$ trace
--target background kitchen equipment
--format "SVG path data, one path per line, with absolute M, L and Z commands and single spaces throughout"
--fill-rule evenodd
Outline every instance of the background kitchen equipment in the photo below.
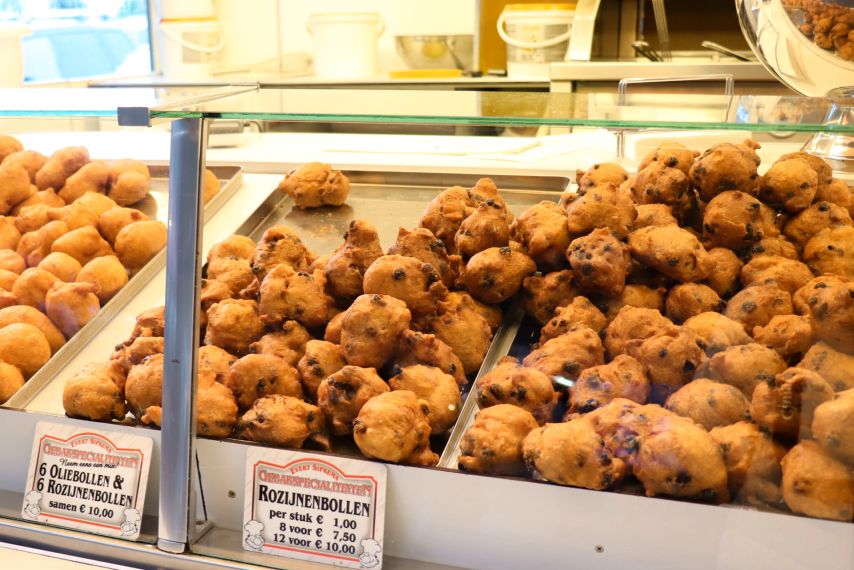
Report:
M 330 13 L 326 14 L 311 14 L 306 27 L 314 40 L 314 52 L 315 74 L 322 78 L 349 79 L 370 78 L 376 76 L 379 70 L 377 44 L 378 39 L 385 31 L 384 21 L 378 13 Z
M 472 68 L 473 52 L 473 34 L 462 34 L 458 35 L 395 35 L 395 45 L 397 52 L 410 69 L 458 69 L 464 72 L 470 72 Z
M 496 23 L 498 34 L 507 46 L 507 75 L 512 78 L 548 78 L 548 63 L 561 61 L 565 58 L 569 44 L 575 7 L 574 3 L 561 4 L 508 4 L 503 10 Z

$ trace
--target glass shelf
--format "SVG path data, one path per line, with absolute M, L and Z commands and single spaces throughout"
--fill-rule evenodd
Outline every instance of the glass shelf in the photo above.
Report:
M 176 109 L 151 109 L 151 118 L 181 118 L 197 112 L 208 118 L 313 122 L 479 125 L 502 126 L 573 126 L 615 128 L 716 129 L 762 131 L 782 131 L 854 133 L 854 125 L 824 123 L 828 113 L 839 106 L 851 105 L 851 99 L 839 99 L 774 96 L 740 96 L 642 93 L 626 95 L 622 99 L 615 93 L 476 92 L 460 91 L 282 89 L 261 88 Z

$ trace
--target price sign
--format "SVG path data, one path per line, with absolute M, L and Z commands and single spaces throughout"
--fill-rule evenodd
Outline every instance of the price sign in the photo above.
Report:
M 299 452 L 252 447 L 247 450 L 244 512 L 243 547 L 247 550 L 353 568 L 381 568 L 385 505 L 386 471 L 385 465 L 358 460 L 314 455 Z
M 36 427 L 22 512 L 24 518 L 104 535 L 135 540 L 139 537 L 153 441 L 148 437 L 115 432 L 87 430 L 77 426 L 39 422 Z

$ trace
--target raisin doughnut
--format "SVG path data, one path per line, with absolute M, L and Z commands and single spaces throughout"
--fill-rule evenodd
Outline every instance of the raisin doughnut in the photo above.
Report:
M 468 383 L 462 362 L 448 345 L 434 335 L 407 329 L 401 336 L 399 350 L 394 363 L 399 368 L 420 364 L 438 368 L 441 371 L 454 377 L 460 389 Z
M 455 423 L 460 414 L 462 405 L 460 390 L 455 379 L 450 375 L 435 367 L 418 364 L 402 368 L 395 376 L 389 379 L 388 386 L 393 390 L 409 390 L 428 403 L 429 409 L 428 417 L 432 435 L 440 434 L 449 430 Z
M 352 424 L 355 442 L 365 456 L 397 463 L 434 464 L 438 461 L 438 456 L 430 451 L 430 426 L 428 418 L 429 406 L 424 400 L 418 399 L 413 392 L 404 389 L 384 393 L 367 401 Z
M 317 403 L 327 419 L 332 433 L 336 435 L 345 435 L 351 433 L 353 429 L 353 421 L 358 415 L 365 403 L 377 396 L 389 391 L 389 387 L 377 373 L 375 369 L 348 365 L 328 376 L 320 383 L 317 389 Z
M 419 227 L 425 228 L 431 231 L 435 237 L 443 241 L 449 253 L 455 253 L 454 239 L 457 232 L 464 219 L 470 215 L 474 208 L 468 190 L 459 186 L 455 186 L 442 192 L 428 204 L 420 220 Z
M 229 375 L 224 384 L 233 392 L 241 412 L 247 411 L 258 398 L 275 394 L 302 398 L 303 394 L 298 372 L 281 358 L 267 354 L 248 354 L 231 364 Z
M 332 255 L 324 266 L 326 281 L 326 289 L 334 298 L 349 301 L 363 293 L 363 281 L 365 272 L 369 266 L 383 254 L 376 229 L 366 221 L 357 219 L 351 222 L 347 231 L 344 236 L 345 241 Z
M 567 380 L 574 381 L 583 370 L 592 366 L 604 364 L 604 350 L 599 337 L 595 332 L 587 328 L 577 330 L 566 333 L 550 340 L 526 356 L 523 362 L 523 366 L 534 368 L 546 374 L 557 386 L 567 386 Z
M 781 236 L 765 237 L 755 243 L 742 253 L 746 259 L 767 254 L 786 258 L 797 261 L 800 257 L 797 249 L 793 243 Z
M 318 387 L 324 379 L 344 368 L 346 364 L 339 346 L 322 340 L 309 340 L 305 346 L 305 353 L 297 364 L 297 368 L 302 386 L 305 392 L 312 400 L 316 400 Z
M 815 410 L 821 403 L 831 400 L 834 396 L 832 388 L 819 374 L 805 369 L 790 368 L 775 376 L 772 381 L 760 383 L 755 388 L 751 402 L 750 413 L 754 421 L 776 437 L 794 441 L 809 438 Z
M 522 444 L 525 437 L 538 426 L 536 420 L 527 410 L 508 404 L 499 404 L 479 411 L 476 415 L 473 423 L 462 437 L 460 445 L 459 468 L 462 471 L 485 474 L 516 476 L 526 473 L 522 457 Z
M 691 331 L 683 327 L 672 326 L 646 339 L 642 343 L 630 345 L 627 352 L 638 360 L 645 368 L 651 384 L 649 400 L 658 403 L 664 402 L 668 396 L 693 379 L 697 370 L 704 362 L 706 358 L 702 341 Z
M 786 362 L 775 350 L 756 343 L 747 343 L 730 347 L 713 355 L 710 359 L 708 365 L 708 374 L 712 379 L 735 386 L 748 398 L 752 398 L 756 387 L 762 383 L 772 382 L 775 376 L 786 369 Z
M 585 171 L 579 170 L 576 171 L 576 181 L 579 188 L 591 188 L 609 184 L 618 186 L 624 182 L 629 178 L 628 172 L 622 167 L 614 163 L 598 163 L 593 165 Z
M 706 429 L 711 430 L 716 427 L 730 425 L 745 419 L 748 415 L 750 401 L 736 387 L 706 379 L 697 379 L 690 382 L 669 396 L 665 404 L 665 408 L 681 416 L 689 418 Z
M 849 465 L 854 465 L 854 390 L 848 390 L 836 394 L 833 399 L 821 404 L 815 409 L 812 430 L 813 436 L 817 442 L 824 446 L 830 453 Z
M 709 276 L 713 269 L 707 252 L 701 243 L 692 233 L 677 226 L 644 227 L 629 235 L 628 241 L 631 255 L 646 266 L 650 267 L 679 282 L 701 281 Z
M 834 285 L 814 289 L 814 293 L 807 300 L 816 338 L 827 343 L 836 349 L 846 352 L 854 352 L 854 297 L 854 283 L 847 282 L 840 285 Z
M 816 193 L 818 184 L 818 176 L 808 163 L 799 159 L 786 159 L 775 162 L 762 177 L 760 181 L 759 196 L 762 201 L 775 208 L 781 208 L 793 213 L 806 209 L 812 203 Z
M 288 173 L 278 185 L 277 190 L 289 195 L 293 199 L 296 206 L 301 209 L 318 207 L 327 205 L 334 206 L 341 206 L 348 197 L 350 186 L 348 178 L 339 171 L 335 170 L 328 164 L 317 162 L 311 162 L 302 165 Z
M 571 237 L 577 237 L 585 235 L 598 228 L 606 228 L 610 230 L 617 236 L 621 238 L 629 234 L 637 214 L 636 208 L 628 190 L 623 190 L 612 184 L 606 184 L 592 187 L 580 187 L 577 193 L 566 197 L 565 209 L 567 213 L 567 227 Z
M 277 326 L 288 320 L 295 320 L 306 327 L 315 329 L 324 326 L 336 312 L 334 299 L 325 293 L 326 279 L 322 270 L 316 269 L 313 274 L 303 271 L 296 272 L 289 264 L 283 263 L 272 268 L 266 275 L 260 285 L 259 304 L 259 313 L 262 320 L 267 326 Z
M 764 326 L 776 315 L 793 314 L 791 295 L 786 291 L 781 289 L 775 285 L 757 285 L 742 290 L 730 299 L 724 312 L 725 316 L 742 324 L 746 332 L 751 333 L 756 326 Z
M 477 207 L 461 224 L 455 236 L 454 241 L 457 252 L 467 258 L 472 256 L 479 252 L 492 247 L 503 247 L 509 244 L 510 230 L 507 220 L 507 215 L 505 207 L 491 198 L 480 203 Z
M 550 271 L 562 269 L 565 262 L 564 254 L 571 240 L 567 225 L 567 216 L 566 211 L 554 202 L 544 201 L 530 207 L 515 220 L 511 230 L 514 239 L 522 244 L 541 271 Z
M 634 223 L 634 229 L 650 226 L 678 225 L 678 222 L 674 216 L 671 207 L 666 204 L 654 203 L 642 204 L 637 206 L 637 217 Z
M 515 295 L 519 290 L 525 277 L 533 274 L 536 270 L 536 265 L 531 258 L 508 247 L 492 247 L 476 254 L 467 263 L 463 277 L 463 281 L 470 294 L 476 299 L 486 303 L 499 303 Z
M 827 381 L 836 392 L 840 392 L 854 388 L 854 356 L 836 350 L 825 343 L 819 342 L 809 348 L 802 360 L 798 363 L 797 367 L 817 372 Z
M 510 404 L 524 409 L 533 415 L 537 423 L 541 425 L 552 420 L 554 410 L 558 400 L 558 394 L 553 387 L 551 378 L 539 370 L 521 366 L 513 356 L 503 358 L 494 369 L 477 379 L 477 402 L 480 409 L 505 404 Z
M 420 228 L 410 231 L 400 227 L 396 242 L 386 251 L 390 255 L 394 254 L 416 258 L 425 263 L 429 263 L 439 274 L 444 284 L 449 288 L 453 287 L 457 274 L 452 265 L 444 242 L 436 237 L 428 228 Z
M 752 339 L 745 331 L 741 324 L 728 318 L 717 312 L 704 312 L 692 316 L 684 322 L 683 326 L 696 334 L 704 344 L 706 355 L 711 356 L 733 346 L 751 343 Z
M 600 293 L 605 296 L 617 296 L 622 292 L 631 264 L 631 260 L 628 247 L 612 235 L 609 230 L 601 228 L 595 230 L 586 236 L 578 238 L 572 241 L 566 254 L 572 268 L 576 283 L 583 289 Z
M 619 355 L 607 364 L 587 368 L 581 373 L 570 391 L 569 404 L 569 413 L 588 413 L 607 404 L 617 398 L 623 398 L 642 404 L 646 403 L 649 392 L 649 381 L 644 366 L 636 359 L 627 355 Z
M 597 307 L 605 316 L 608 322 L 613 320 L 623 307 L 628 306 L 642 308 L 653 309 L 659 312 L 664 312 L 664 307 L 665 295 L 668 290 L 663 287 L 653 288 L 642 285 L 632 284 L 627 284 L 619 296 L 610 298 L 595 298 L 595 303 Z
M 387 295 L 365 294 L 358 297 L 344 313 L 341 324 L 341 335 L 340 342 L 342 354 L 349 365 L 380 369 L 396 352 L 399 338 L 405 330 L 410 329 L 411 314 L 405 303 Z
M 740 421 L 735 423 L 710 429 L 710 436 L 719 444 L 726 464 L 730 493 L 733 499 L 755 505 L 776 504 L 782 502 L 781 482 L 782 472 L 780 463 L 787 450 L 767 433 L 761 430 L 754 424 L 747 421 Z
M 741 144 L 721 143 L 713 146 L 701 154 L 691 167 L 689 176 L 694 186 L 698 189 L 701 198 L 705 203 L 710 201 L 717 195 L 728 190 L 738 190 L 753 195 L 757 192 L 758 178 L 757 170 L 760 160 L 755 151 L 760 145 L 750 140 L 746 140 Z
M 787 505 L 793 512 L 819 518 L 848 522 L 854 518 L 854 473 L 851 468 L 835 458 L 819 444 L 813 441 L 802 441 L 788 452 L 782 461 L 782 490 L 784 499 Z
M 711 264 L 714 269 L 710 274 L 703 282 L 714 290 L 720 297 L 725 298 L 730 296 L 738 290 L 739 286 L 738 280 L 743 264 L 732 250 L 726 248 L 714 247 L 708 251 L 708 256 Z
M 533 275 L 524 279 L 523 286 L 522 305 L 526 312 L 531 315 L 542 324 L 548 323 L 558 308 L 569 305 L 578 294 L 571 270 L 562 270 L 544 275 Z
M 690 190 L 690 182 L 687 175 L 681 170 L 671 167 L 660 161 L 655 161 L 641 169 L 632 179 L 629 186 L 635 203 L 639 205 L 650 204 L 665 204 L 675 208 L 684 200 L 685 194 Z
M 692 317 L 707 312 L 719 312 L 725 309 L 726 304 L 713 289 L 706 285 L 698 283 L 685 283 L 674 286 L 669 292 L 665 302 L 665 315 L 675 323 L 680 324 Z
M 847 280 L 836 275 L 823 275 L 812 279 L 794 293 L 792 298 L 794 311 L 796 314 L 805 315 L 810 313 L 810 305 L 817 303 L 819 297 L 827 287 L 844 287 Z
M 567 305 L 558 308 L 551 319 L 542 327 L 539 342 L 544 343 L 551 339 L 571 331 L 586 327 L 597 333 L 601 333 L 607 325 L 607 320 L 604 314 L 586 297 L 578 295 Z
M 675 141 L 665 141 L 655 149 L 651 151 L 641 159 L 637 169 L 642 170 L 654 162 L 660 162 L 668 167 L 678 169 L 688 176 L 691 167 L 700 153 L 697 151 L 686 148 L 681 144 Z
M 854 279 L 854 226 L 838 226 L 824 229 L 816 234 L 806 243 L 803 253 L 803 260 L 815 275 L 830 274 L 835 274 L 848 279 Z
M 800 359 L 813 345 L 813 333 L 811 320 L 808 316 L 792 315 L 779 315 L 772 318 L 765 327 L 754 327 L 753 336 L 756 342 L 774 349 L 786 360 L 791 361 Z
M 738 250 L 749 246 L 765 237 L 774 237 L 779 235 L 779 230 L 775 224 L 774 212 L 757 199 L 744 192 L 735 190 L 719 193 L 706 206 L 703 217 L 703 236 L 708 247 L 721 247 Z
M 434 267 L 416 258 L 397 255 L 385 255 L 374 261 L 364 274 L 364 294 L 377 294 L 390 296 L 404 301 L 415 317 L 435 313 L 439 302 L 447 295 L 447 290 Z
M 449 346 L 462 363 L 466 374 L 473 374 L 477 372 L 481 365 L 492 340 L 492 331 L 489 321 L 481 314 L 475 301 L 467 294 L 449 294 L 445 302 L 440 303 L 438 315 L 428 317 L 423 324 L 423 329 L 433 334 L 440 340 Z
M 809 240 L 823 229 L 841 226 L 852 226 L 854 223 L 847 209 L 833 203 L 825 201 L 820 201 L 808 207 L 789 220 L 783 228 L 784 235 L 790 239 L 793 244 L 803 249 Z
M 741 268 L 740 277 L 744 287 L 750 287 L 754 285 L 775 285 L 791 294 L 793 294 L 813 278 L 812 273 L 806 265 L 798 261 L 775 255 L 761 255 L 754 258 Z
M 625 352 L 627 346 L 631 344 L 639 344 L 644 340 L 657 334 L 662 330 L 673 325 L 672 321 L 661 315 L 659 311 L 652 309 L 627 306 L 622 308 L 606 329 L 603 343 L 609 356 L 613 358 Z

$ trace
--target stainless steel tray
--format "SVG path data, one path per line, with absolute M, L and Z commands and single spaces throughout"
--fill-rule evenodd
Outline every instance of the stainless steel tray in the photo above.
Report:
M 74 336 L 35 374 L 2 406 L 13 408 L 24 408 L 65 366 L 98 332 L 101 328 L 119 313 L 122 309 L 165 265 L 165 248 L 153 258 L 105 305 L 100 310 L 97 315 Z M 152 188 L 149 196 L 139 203 L 131 206 L 142 211 L 151 218 L 167 223 L 169 165 L 154 164 L 148 166 L 152 179 Z M 242 166 L 212 166 L 208 168 L 217 176 L 221 186 L 220 192 L 205 206 L 204 216 L 205 221 L 219 211 L 222 207 L 242 184 Z
M 376 227 L 384 251 L 395 242 L 400 227 L 411 229 L 416 227 L 427 204 L 441 191 L 455 185 L 471 187 L 479 178 L 490 175 L 371 171 L 344 171 L 352 186 L 346 205 L 304 210 L 294 207 L 291 198 L 274 189 L 264 202 L 244 222 L 234 233 L 248 236 L 257 241 L 268 228 L 281 223 L 295 230 L 305 244 L 319 255 L 330 253 L 341 244 L 351 221 L 356 218 L 365 219 Z M 545 200 L 555 201 L 571 182 L 568 177 L 491 176 L 511 210 L 516 216 L 536 203 Z M 478 376 L 492 369 L 507 352 L 521 321 L 521 308 L 510 307 L 505 316 L 505 321 L 496 333 Z M 333 442 L 333 453 L 362 456 L 350 438 L 336 438 Z M 458 430 L 456 426 L 446 434 L 433 438 L 432 445 L 437 453 L 447 452 L 449 437 L 452 443 Z M 466 390 L 459 423 L 476 404 Z M 239 442 L 248 443 L 243 440 L 232 439 Z

